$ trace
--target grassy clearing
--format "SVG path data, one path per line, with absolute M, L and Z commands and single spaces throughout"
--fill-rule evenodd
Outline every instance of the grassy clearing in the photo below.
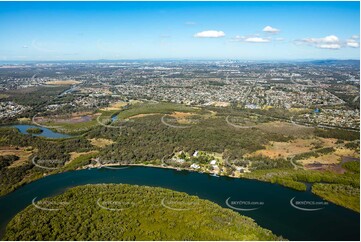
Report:
M 342 156 L 338 155 L 336 152 L 333 152 L 329 154 L 320 155 L 316 157 L 314 156 L 309 157 L 305 159 L 296 160 L 300 163 L 304 165 L 312 164 L 316 163 L 321 164 L 339 164 L 337 163 L 341 162 Z
M 255 156 L 265 156 L 273 159 L 274 158 L 284 158 L 301 153 L 308 152 L 312 150 L 315 146 L 314 144 L 319 140 L 313 138 L 311 139 L 303 139 L 299 138 L 286 142 L 270 142 L 270 144 L 266 145 L 265 149 L 262 149 L 255 152 L 247 155 L 248 156 L 250 157 Z
M 67 123 L 49 122 L 45 122 L 40 124 L 51 127 L 54 127 L 55 130 L 62 133 L 70 134 L 74 134 L 74 135 L 83 133 L 89 130 L 93 127 L 94 127 L 99 124 L 98 123 L 94 117 L 91 121 L 75 123 Z
M 127 105 L 129 104 L 126 102 L 122 102 L 122 101 L 120 102 L 113 103 L 108 107 L 106 107 L 99 110 L 102 111 L 116 111 L 120 110 Z
M 19 158 L 18 160 L 13 163 L 9 166 L 6 168 L 15 168 L 24 164 L 28 161 L 28 159 L 32 153 L 32 148 L 30 147 L 14 147 L 9 146 L 5 147 L 0 147 L 0 156 L 13 155 L 18 156 Z
M 313 134 L 314 130 L 314 128 L 301 126 L 298 126 L 290 123 L 278 121 L 273 121 L 275 122 L 263 123 L 258 125 L 257 128 L 258 128 L 266 132 L 276 133 L 285 135 L 289 135 L 301 137 L 309 136 Z
M 24 118 L 18 118 L 18 121 L 22 123 L 27 123 L 31 122 L 31 119 L 29 118 L 22 117 Z
M 92 145 L 102 148 L 106 146 L 110 145 L 114 143 L 115 142 L 109 139 L 99 138 L 92 138 L 94 139 L 89 139 Z
M 93 150 L 95 151 L 81 152 L 70 152 L 69 155 L 70 153 L 70 157 L 69 162 L 68 160 L 65 164 L 65 166 L 71 163 L 78 158 L 82 156 L 91 155 L 97 153 L 98 151 Z
M 120 112 L 118 115 L 119 120 L 120 119 L 125 119 L 136 115 L 143 114 L 161 113 L 162 114 L 170 114 L 174 112 L 195 112 L 198 110 L 197 109 L 187 106 L 179 104 L 167 103 L 145 103 L 143 104 L 135 104 L 130 107 L 130 108 Z
M 9 97 L 9 95 L 5 94 L 0 94 L 0 99 L 5 99 Z
M 49 81 L 44 84 L 51 85 L 70 85 L 82 83 L 80 81 L 70 80 L 64 80 L 60 81 Z
M 60 169 L 55 172 L 56 173 L 64 171 L 76 170 L 77 169 L 87 165 L 90 164 L 91 160 L 91 159 L 96 157 L 98 153 L 98 151 L 93 151 L 89 152 L 83 153 L 82 154 L 78 156 L 70 162 L 66 164 L 63 168 Z

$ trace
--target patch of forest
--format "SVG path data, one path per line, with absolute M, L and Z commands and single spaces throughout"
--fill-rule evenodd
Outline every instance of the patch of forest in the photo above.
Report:
M 191 154 L 198 150 L 221 153 L 225 151 L 226 157 L 222 158 L 230 160 L 241 159 L 244 154 L 261 149 L 270 141 L 287 141 L 292 138 L 283 135 L 267 133 L 258 129 L 236 129 L 231 127 L 225 122 L 224 117 L 216 117 L 202 120 L 196 124 L 186 128 L 174 128 L 164 125 L 161 121 L 161 115 L 154 115 L 141 118 L 133 122 L 126 122 L 121 129 L 110 128 L 102 126 L 95 128 L 87 133 L 87 138 L 105 138 L 113 140 L 115 143 L 102 150 L 101 155 L 104 160 L 117 160 L 126 163 L 139 163 L 147 161 L 158 160 L 162 159 L 165 155 L 169 155 L 176 151 L 182 150 Z
M 56 211 L 50 211 L 39 209 L 31 205 L 14 217 L 8 225 L 3 240 L 137 240 L 246 240 L 250 241 L 257 240 L 282 240 L 282 238 L 275 235 L 270 231 L 260 227 L 250 218 L 241 215 L 229 209 L 225 209 L 212 202 L 182 193 L 162 188 L 130 185 L 101 184 L 103 185 L 88 185 L 72 188 L 60 195 L 38 201 L 37 205 L 43 208 L 60 209 Z
M 33 158 L 35 162 L 42 161 L 49 161 L 45 166 L 53 168 L 62 167 L 70 158 L 70 152 L 84 152 L 92 150 L 93 148 L 89 141 L 82 137 L 78 137 L 69 139 L 65 139 L 53 140 L 20 133 L 16 128 L 0 128 L 0 146 L 25 147 L 32 147 L 33 154 L 32 154 L 27 162 L 19 166 L 11 167 L 10 166 L 15 160 L 6 156 L 0 156 L 0 161 L 5 159 L 5 162 L 1 162 L 0 169 L 0 195 L 3 195 L 14 190 L 18 187 L 29 182 L 42 177 L 44 173 L 49 173 L 51 169 L 48 170 L 37 167 L 32 162 Z

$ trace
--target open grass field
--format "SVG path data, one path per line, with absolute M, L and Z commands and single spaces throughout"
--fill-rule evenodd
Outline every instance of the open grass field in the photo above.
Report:
M 114 143 L 115 142 L 109 139 L 99 138 L 92 138 L 94 139 L 89 139 L 92 145 L 96 146 L 97 147 L 103 148 L 104 147 L 110 145 Z
M 50 81 L 45 83 L 45 84 L 50 85 L 70 85 L 82 83 L 80 81 L 70 80 L 64 80 L 62 81 Z
M 49 118 L 45 117 L 36 117 L 35 120 L 37 122 L 43 123 L 47 122 L 51 122 L 61 124 L 63 123 L 68 124 L 81 123 L 90 121 L 95 118 L 96 114 L 89 112 L 77 112 L 67 115 L 57 116 L 53 116 Z
M 268 145 L 266 145 L 266 148 L 247 155 L 248 156 L 263 156 L 271 158 L 280 158 L 280 157 L 284 158 L 301 153 L 308 152 L 314 147 L 311 143 L 315 141 L 315 139 L 301 139 L 300 138 L 286 142 L 272 142 Z
M 32 148 L 30 147 L 21 147 L 3 146 L 5 147 L 0 147 L 0 156 L 13 155 L 15 155 L 19 157 L 19 160 L 18 160 L 11 164 L 8 168 L 14 168 L 22 165 L 26 163 L 32 153 Z
M 98 152 L 96 151 L 90 151 L 86 152 L 70 152 L 69 155 L 70 153 L 70 157 L 69 161 L 66 162 L 65 165 L 69 165 L 70 164 L 75 160 L 82 156 L 85 156 L 95 154 Z
M 342 161 L 342 157 L 352 157 L 359 158 L 359 153 L 353 150 L 347 148 L 341 147 L 339 147 L 335 149 L 335 151 L 329 154 L 326 154 L 315 157 L 310 157 L 306 159 L 303 159 L 297 161 L 302 164 L 305 165 L 317 163 L 322 164 L 337 164 L 341 162 Z
M 96 115 L 95 115 L 90 118 L 85 118 L 87 119 L 81 118 L 72 118 L 68 120 L 63 120 L 59 122 L 58 121 L 38 122 L 36 119 L 36 122 L 42 125 L 49 127 L 54 127 L 54 129 L 60 132 L 71 134 L 75 134 L 84 132 L 99 124 L 96 120 Z
M 129 117 L 129 119 L 133 119 L 147 117 L 148 116 L 159 115 L 159 113 L 149 113 L 147 114 L 140 114 Z
M 9 95 L 5 94 L 0 94 L 0 99 L 5 99 L 9 97 Z
M 330 138 L 326 138 L 312 137 L 307 138 L 298 138 L 291 140 L 287 142 L 270 142 L 270 144 L 266 145 L 264 149 L 259 150 L 253 153 L 247 155 L 247 157 L 258 156 L 263 156 L 268 157 L 273 159 L 276 158 L 285 158 L 299 154 L 309 152 L 325 147 L 336 147 L 336 139 Z M 349 149 L 336 149 L 335 156 L 339 157 L 347 155 L 355 155 L 355 152 Z M 330 163 L 335 163 L 334 161 Z
M 26 117 L 22 118 L 18 118 L 18 121 L 21 122 L 28 123 L 26 122 L 31 122 L 31 119 L 29 118 L 24 118 Z
M 285 122 L 277 121 L 273 121 L 275 122 L 262 123 L 256 126 L 258 128 L 266 132 L 268 132 L 286 135 L 299 136 L 306 136 L 313 135 L 314 129 L 315 128 L 310 127 L 300 126 Z
M 197 112 L 198 109 L 191 107 L 179 104 L 167 103 L 144 103 L 142 104 L 132 104 L 130 108 L 120 112 L 118 115 L 119 120 L 120 119 L 126 119 L 133 116 L 141 114 L 152 114 L 156 113 L 165 114 L 170 114 L 174 112 Z
M 216 107 L 226 107 L 230 106 L 230 103 L 228 102 L 212 102 L 212 105 Z
M 124 102 L 121 101 L 121 102 L 112 103 L 109 107 L 106 107 L 99 110 L 104 111 L 116 111 L 120 110 L 125 106 L 129 104 L 130 103 Z

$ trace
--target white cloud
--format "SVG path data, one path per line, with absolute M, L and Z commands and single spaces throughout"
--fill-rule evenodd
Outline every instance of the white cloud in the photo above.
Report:
M 354 48 L 359 48 L 360 46 L 359 39 L 359 35 L 355 35 L 351 36 L 351 38 L 346 40 L 346 46 Z
M 300 40 L 301 42 L 310 43 L 320 44 L 325 43 L 337 43 L 339 42 L 339 38 L 338 37 L 334 35 L 329 35 L 331 36 L 327 36 L 323 38 L 307 38 Z
M 326 49 L 334 49 L 332 50 L 339 49 L 344 47 L 348 47 L 357 48 L 360 46 L 358 36 L 354 35 L 350 39 L 344 40 L 340 40 L 337 36 L 333 35 L 331 35 L 321 38 L 307 38 L 295 41 L 296 44 L 307 44 L 313 46 L 317 48 Z
M 23 45 L 22 48 L 28 48 L 28 46 L 27 45 Z
M 208 30 L 207 31 L 203 31 L 195 34 L 194 37 L 197 38 L 218 38 L 226 36 L 224 35 L 226 34 L 222 31 Z
M 333 35 L 331 35 L 321 38 L 307 38 L 299 40 L 296 40 L 296 43 L 299 44 L 307 44 L 317 47 L 315 48 L 328 49 L 340 49 L 341 47 L 341 42 L 337 36 Z
M 318 47 L 316 48 L 327 49 L 340 49 L 341 47 L 341 45 L 339 44 L 321 44 L 315 47 Z
M 337 43 L 339 42 L 339 38 L 338 37 L 334 35 L 329 35 L 331 36 L 327 36 L 325 37 L 320 39 L 321 42 L 330 43 Z
M 278 33 L 280 30 L 276 28 L 274 28 L 270 26 L 267 26 L 263 28 L 263 31 L 269 33 Z
M 251 37 L 244 39 L 245 42 L 254 43 L 266 43 L 270 42 L 270 40 L 265 38 L 257 37 Z
M 346 42 L 346 44 L 348 47 L 357 48 L 359 47 L 359 42 L 355 39 L 348 39 Z
M 237 42 L 255 43 L 268 43 L 273 39 L 269 38 L 258 37 L 258 35 L 245 36 L 242 36 L 236 35 L 232 40 L 232 41 Z

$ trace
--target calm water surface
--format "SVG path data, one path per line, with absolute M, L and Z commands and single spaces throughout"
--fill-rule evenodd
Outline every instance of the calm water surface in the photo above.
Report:
M 324 202 L 320 198 L 314 195 L 310 191 L 301 192 L 286 188 L 278 185 L 251 180 L 229 178 L 225 177 L 212 177 L 207 174 L 201 174 L 194 172 L 178 171 L 166 169 L 143 167 L 131 167 L 121 170 L 114 170 L 105 168 L 74 171 L 48 176 L 24 186 L 13 192 L 0 198 L 0 223 L 2 234 L 8 221 L 15 215 L 31 203 L 34 196 L 38 199 L 59 194 L 71 187 L 87 184 L 106 183 L 122 183 L 162 187 L 183 192 L 213 201 L 223 207 L 227 207 L 226 201 L 240 209 L 258 208 L 251 211 L 239 211 L 240 214 L 251 217 L 261 226 L 270 230 L 274 233 L 290 240 L 359 240 L 359 229 L 360 223 L 359 214 L 331 203 L 316 207 L 322 209 L 315 211 L 302 211 L 291 206 L 290 201 L 294 197 L 294 204 L 299 201 Z M 252 206 L 245 204 L 235 204 L 231 202 L 256 202 L 258 206 Z M 298 205 L 304 208 L 310 208 L 306 206 Z
M 49 138 L 68 138 L 72 136 L 64 134 L 63 134 L 55 132 L 47 128 L 39 126 L 31 125 L 14 125 L 11 127 L 14 127 L 18 129 L 22 134 L 29 134 L 26 130 L 30 128 L 39 128 L 43 130 L 43 132 L 39 134 L 31 134 L 34 136 L 39 136 Z

